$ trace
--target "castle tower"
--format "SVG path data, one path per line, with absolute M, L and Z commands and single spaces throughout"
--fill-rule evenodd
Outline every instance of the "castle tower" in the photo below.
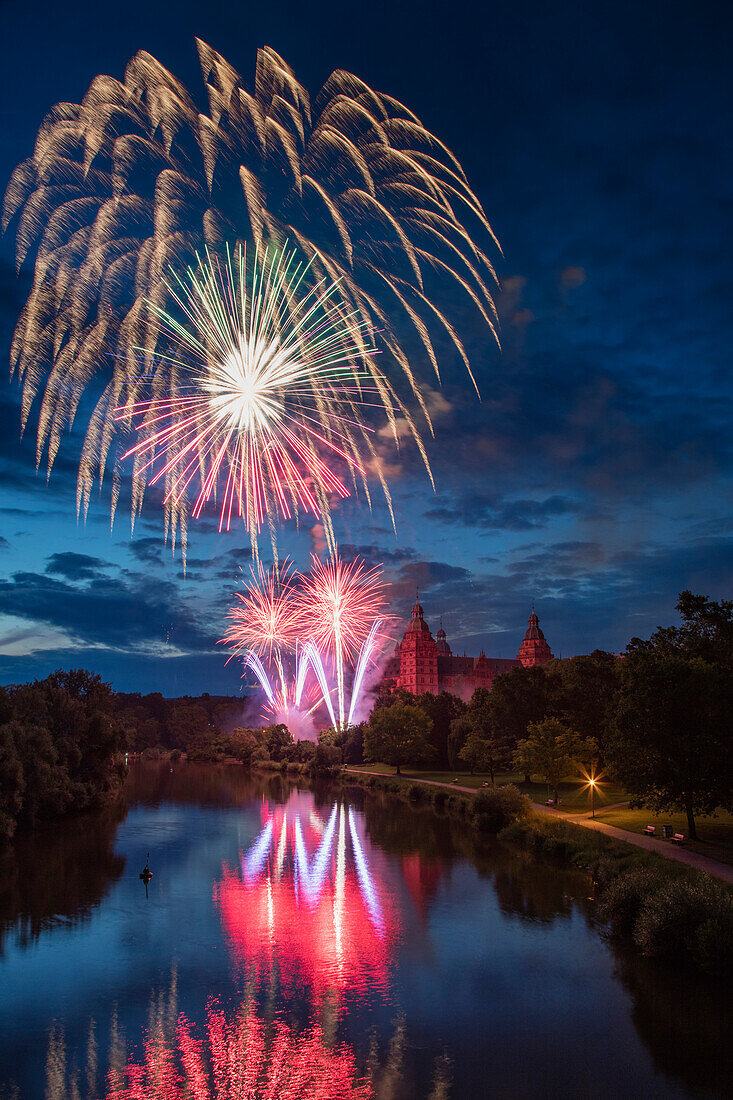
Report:
M 553 659 L 553 655 L 540 627 L 538 618 L 533 607 L 529 620 L 529 624 L 517 656 L 518 662 L 525 667 L 544 664 Z
M 422 694 L 426 692 L 438 693 L 438 672 L 436 643 L 424 618 L 424 611 L 418 599 L 412 609 L 411 619 L 400 646 L 400 668 L 397 687 L 403 688 L 415 694 Z
M 493 678 L 493 674 L 488 660 L 482 647 L 479 657 L 475 663 L 473 677 L 475 687 L 482 687 L 490 689 Z
M 446 633 L 443 627 L 441 617 L 441 624 L 436 636 L 436 650 L 439 655 L 449 656 L 452 655 L 452 650 L 446 638 Z

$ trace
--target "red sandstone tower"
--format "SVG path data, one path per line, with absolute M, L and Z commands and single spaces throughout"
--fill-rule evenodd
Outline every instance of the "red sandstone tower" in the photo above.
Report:
M 553 659 L 553 655 L 540 627 L 538 617 L 533 608 L 529 620 L 529 624 L 517 656 L 518 662 L 525 667 L 544 664 Z
M 397 686 L 417 695 L 427 692 L 438 694 L 438 664 L 436 643 L 424 618 L 424 609 L 417 601 L 412 610 L 412 618 L 400 646 L 400 668 Z

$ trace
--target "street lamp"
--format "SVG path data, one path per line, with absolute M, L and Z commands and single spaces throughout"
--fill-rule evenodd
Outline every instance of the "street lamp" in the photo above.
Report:
M 594 776 L 589 779 L 589 784 L 591 789 L 592 801 L 592 818 L 595 819 L 595 798 L 596 780 Z

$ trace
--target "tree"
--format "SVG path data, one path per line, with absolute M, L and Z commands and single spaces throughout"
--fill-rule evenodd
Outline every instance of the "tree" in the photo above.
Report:
M 430 739 L 436 751 L 437 764 L 441 767 L 449 766 L 454 767 L 450 762 L 450 752 L 449 741 L 452 722 L 466 713 L 466 704 L 457 696 L 447 691 L 443 691 L 438 694 L 424 693 L 413 699 L 407 699 L 403 701 L 411 702 L 420 707 L 432 720 L 433 726 Z
M 671 652 L 682 653 L 689 657 L 698 657 L 714 665 L 733 668 L 733 600 L 712 601 L 702 595 L 698 595 L 686 590 L 681 592 L 676 607 L 683 621 L 682 625 L 658 629 L 647 642 L 634 637 L 626 652 Z
M 346 731 L 342 747 L 343 759 L 345 763 L 355 765 L 363 764 L 364 758 L 364 737 L 365 723 L 361 723 L 349 727 Z
M 733 808 L 733 743 L 730 732 L 730 715 L 733 709 L 733 669 L 725 663 L 717 667 L 697 656 L 688 657 L 681 648 L 670 646 L 667 632 L 659 631 L 648 643 L 632 644 L 623 663 L 619 699 L 607 754 L 607 765 L 611 773 L 632 795 L 635 802 L 658 812 L 681 810 L 687 815 L 689 837 L 697 839 L 695 815 L 713 813 L 717 807 Z
M 173 745 L 187 752 L 198 742 L 204 739 L 209 732 L 209 722 L 208 715 L 204 707 L 199 704 L 184 704 L 174 706 L 168 719 L 168 731 Z
M 318 742 L 311 763 L 312 772 L 323 774 L 331 774 L 338 770 L 342 761 L 342 755 L 341 748 L 334 744 L 327 741 Z
M 459 761 L 458 758 L 469 736 L 474 732 L 475 728 L 470 718 L 464 715 L 454 719 L 450 724 L 450 730 L 447 747 L 448 755 L 448 762 L 451 770 L 456 770 Z
M 5 723 L 0 728 L 0 840 L 7 839 L 14 834 L 18 816 L 22 808 L 25 785 L 22 766 L 16 747 L 14 733 L 14 723 Z
M 305 739 L 298 741 L 296 746 L 298 759 L 300 763 L 309 763 L 314 757 L 316 749 L 316 745 L 312 741 Z
M 528 737 L 519 741 L 514 757 L 515 766 L 529 773 L 539 774 L 553 788 L 556 803 L 558 799 L 558 789 L 561 779 L 580 764 L 589 764 L 597 753 L 597 745 L 591 738 L 581 738 L 578 733 L 564 725 L 556 718 L 552 717 L 528 725 Z
M 459 754 L 459 759 L 468 766 L 471 773 L 475 771 L 489 773 L 493 787 L 496 773 L 508 767 L 511 761 L 511 753 L 505 744 L 492 736 L 485 737 L 473 726 Z
M 469 735 L 460 757 L 472 770 L 488 771 L 493 785 L 496 773 L 510 766 L 512 759 L 512 748 L 507 741 L 506 736 L 499 736 L 494 727 L 493 720 L 491 690 L 479 686 L 475 690 L 468 706 L 467 714 L 472 724 L 473 732 Z
M 293 744 L 293 739 L 288 727 L 283 723 L 266 726 L 263 731 L 264 741 L 271 759 L 277 761 L 281 760 L 286 747 Z
M 549 715 L 556 714 L 558 678 L 550 666 L 517 667 L 496 677 L 492 685 L 488 707 L 488 723 L 494 737 L 513 751 L 521 739 L 526 737 L 529 723 L 540 722 Z
M 370 762 L 379 761 L 396 766 L 396 773 L 400 775 L 400 768 L 403 763 L 417 764 L 431 760 L 435 751 L 429 740 L 432 729 L 432 722 L 428 715 L 418 706 L 400 703 L 373 711 L 364 733 L 364 759 Z
M 261 731 L 240 727 L 234 729 L 229 736 L 229 752 L 236 759 L 248 766 L 251 762 L 253 753 L 261 742 Z
M 592 737 L 597 743 L 602 754 L 612 719 L 619 685 L 621 660 L 613 654 L 600 650 L 595 650 L 590 654 L 556 662 L 555 667 L 559 677 L 559 691 L 555 713 L 566 724 L 577 731 L 582 738 Z

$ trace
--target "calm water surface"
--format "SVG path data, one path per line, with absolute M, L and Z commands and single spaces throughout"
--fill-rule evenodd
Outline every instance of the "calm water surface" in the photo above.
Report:
M 538 862 L 498 843 L 476 845 L 459 822 L 354 790 L 301 791 L 284 780 L 251 778 L 242 768 L 140 765 L 131 772 L 124 810 L 43 830 L 0 855 L 0 1098 L 64 1098 L 303 1097 L 471 1098 L 476 1097 L 672 1097 L 732 1095 L 733 1067 L 728 992 L 620 953 L 593 925 L 592 884 L 585 876 Z M 147 894 L 139 876 L 148 851 L 154 876 Z

